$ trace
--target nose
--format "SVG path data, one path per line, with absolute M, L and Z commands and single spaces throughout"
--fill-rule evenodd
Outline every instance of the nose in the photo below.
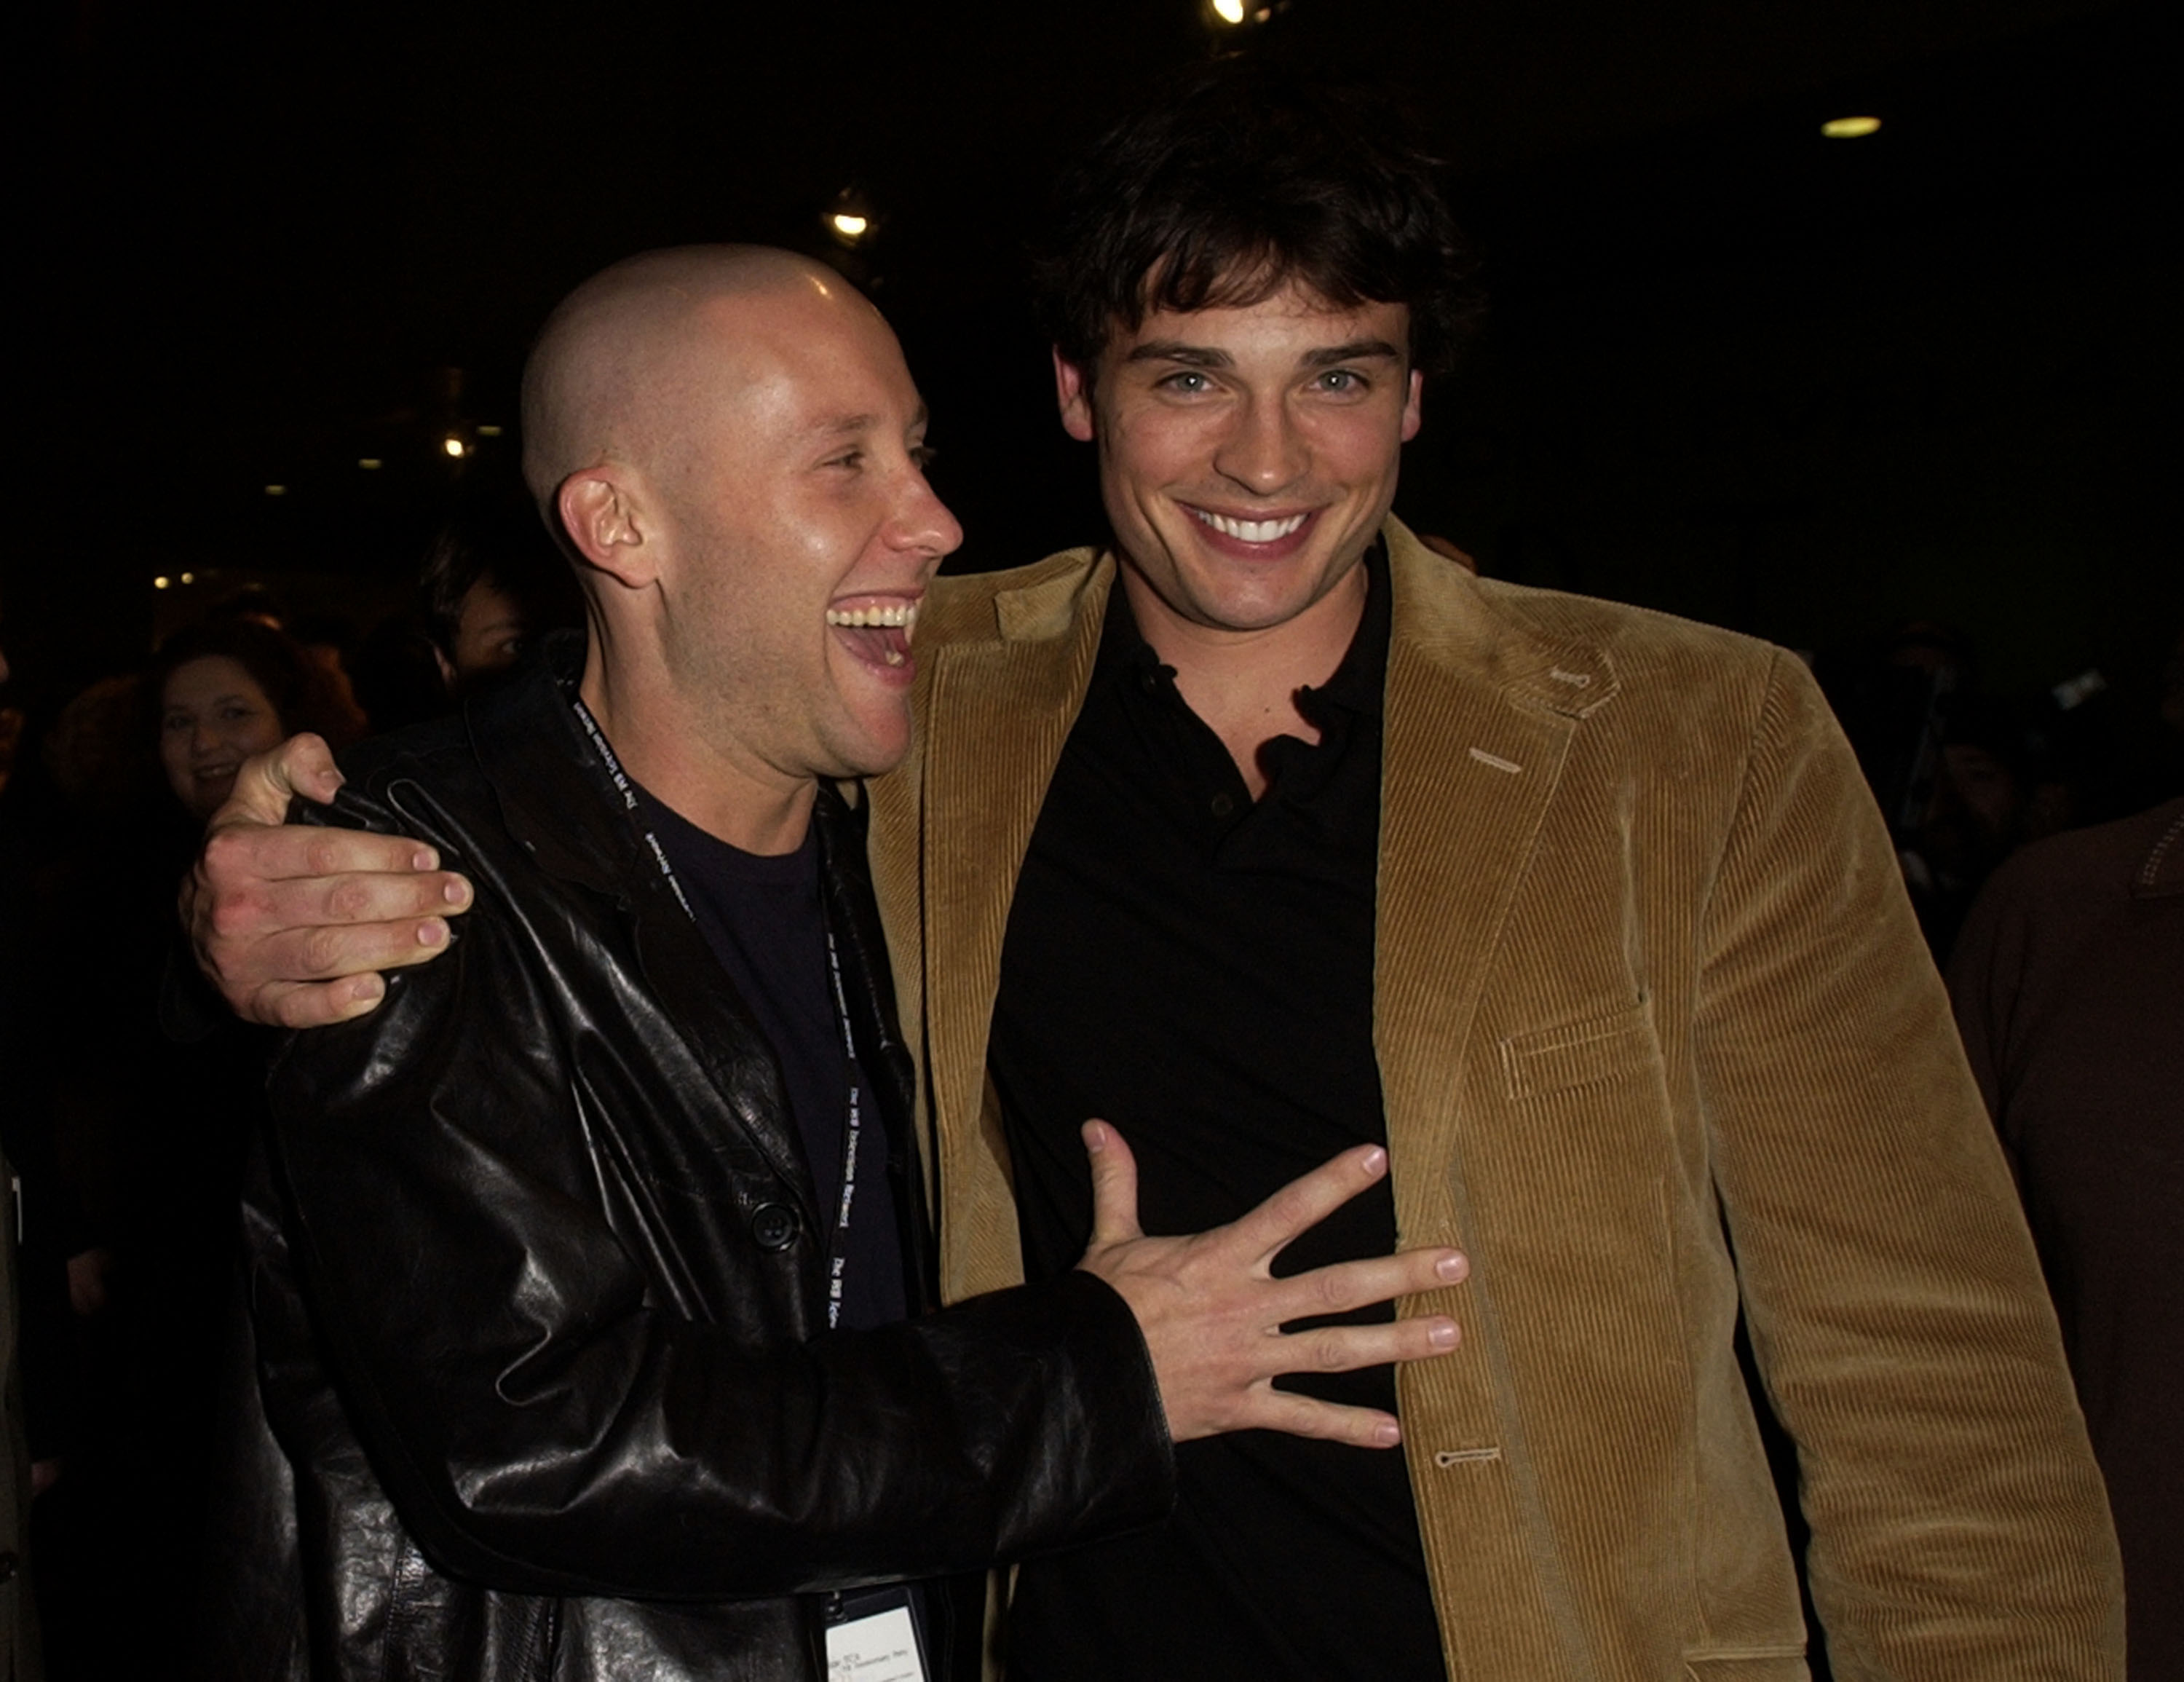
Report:
M 1309 448 L 1284 403 L 1256 397 L 1240 407 L 1215 452 L 1214 463 L 1217 472 L 1256 496 L 1266 496 L 1279 492 L 1303 476 L 1309 468 Z
M 922 472 L 913 472 L 907 479 L 890 525 L 889 540 L 895 547 L 929 556 L 936 562 L 960 547 L 964 537 L 959 522 L 931 487 Z

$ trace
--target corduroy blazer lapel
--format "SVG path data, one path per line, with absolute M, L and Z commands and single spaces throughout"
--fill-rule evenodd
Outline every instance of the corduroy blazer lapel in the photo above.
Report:
M 1026 583 L 982 602 L 965 590 L 967 615 L 955 615 L 944 580 L 932 608 L 940 636 L 921 674 L 920 741 L 914 763 L 875 788 L 875 822 L 899 846 L 907 819 L 905 776 L 915 780 L 918 948 L 891 937 L 896 964 L 916 963 L 923 995 L 922 1021 L 905 1027 L 922 1051 L 926 1158 L 944 1193 L 938 1249 L 944 1300 L 1019 1283 L 1022 1270 L 1006 1146 L 984 1102 L 986 1050 L 1011 901 L 1039 810 L 1089 683 L 1116 563 L 1076 550 L 1033 570 Z M 894 856 L 880 859 L 883 911 L 894 927 L 912 909 L 901 904 L 904 873 Z
M 1490 1174 L 1494 1142 L 1468 1126 L 1459 1102 L 1467 1062 L 1481 1053 L 1472 1030 L 1510 906 L 1526 873 L 1581 719 L 1613 698 L 1617 680 L 1603 653 L 1557 645 L 1501 620 L 1450 568 L 1393 521 L 1388 529 L 1395 611 L 1386 685 L 1374 979 L 1375 1046 L 1382 1078 L 1400 1245 L 1476 1244 L 1466 1161 L 1483 1150 Z M 1465 1285 L 1405 1300 L 1403 1314 L 1449 1313 L 1463 1325 L 1468 1345 L 1457 1359 L 1400 1367 L 1397 1376 L 1414 1480 L 1436 1479 L 1444 1497 L 1434 1509 L 1421 1500 L 1421 1533 L 1435 1581 L 1469 1572 L 1502 1607 L 1494 1620 L 1442 1618 L 1452 1670 L 1468 1675 L 1567 1674 L 1570 1654 L 1559 1596 L 1537 1568 L 1555 1547 L 1539 1517 L 1489 1270 Z M 1433 1420 L 1430 1443 L 1415 1422 Z

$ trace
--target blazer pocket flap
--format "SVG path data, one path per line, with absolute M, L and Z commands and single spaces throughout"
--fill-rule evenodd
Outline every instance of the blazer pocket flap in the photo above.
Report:
M 1686 1682 L 1810 1682 L 1810 1673 L 1803 1657 L 1796 1651 L 1771 1654 L 1686 1657 Z
M 1646 1004 L 1643 1002 L 1618 1012 L 1504 1038 L 1497 1044 L 1510 1100 L 1521 1100 L 1572 1088 L 1608 1082 L 1624 1075 L 1645 1072 L 1659 1067 L 1660 1057 Z

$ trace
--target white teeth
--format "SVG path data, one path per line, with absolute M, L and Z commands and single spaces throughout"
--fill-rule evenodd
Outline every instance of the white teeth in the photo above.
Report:
M 829 608 L 825 614 L 826 623 L 831 627 L 857 628 L 874 628 L 878 627 L 909 628 L 914 626 L 917 612 L 916 604 L 900 604 L 844 610 Z
M 1300 514 L 1279 520 L 1256 521 L 1241 520 L 1193 509 L 1195 517 L 1212 528 L 1234 538 L 1255 543 L 1271 543 L 1292 533 L 1300 528 L 1308 516 Z

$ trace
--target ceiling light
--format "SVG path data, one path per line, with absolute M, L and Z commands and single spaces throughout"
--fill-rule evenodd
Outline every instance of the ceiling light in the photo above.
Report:
M 837 211 L 829 217 L 830 225 L 837 233 L 844 239 L 854 241 L 861 237 L 869 227 L 869 219 L 865 216 Z
M 478 435 L 483 437 L 497 437 L 502 436 L 504 428 L 498 425 L 480 425 L 476 429 Z
M 449 458 L 459 458 L 465 454 L 465 445 L 460 437 L 450 435 L 444 439 L 443 447 L 445 453 Z
M 168 576 L 162 575 L 154 576 L 153 581 L 153 588 L 159 590 L 164 590 L 170 588 L 171 581 Z
M 1825 122 L 1820 128 L 1824 136 L 1833 139 L 1860 138 L 1874 134 L 1882 127 L 1881 119 L 1870 115 L 1857 115 L 1838 118 Z
M 1233 25 L 1240 25 L 1245 17 L 1245 10 L 1241 0 L 1212 0 L 1212 8 L 1216 17 L 1224 23 Z
M 362 471 L 376 471 L 382 468 L 383 465 L 382 459 L 376 458 L 362 458 L 358 460 L 357 466 Z
M 287 487 L 284 484 L 268 484 L 264 487 L 264 493 L 269 497 L 282 497 L 287 493 Z

